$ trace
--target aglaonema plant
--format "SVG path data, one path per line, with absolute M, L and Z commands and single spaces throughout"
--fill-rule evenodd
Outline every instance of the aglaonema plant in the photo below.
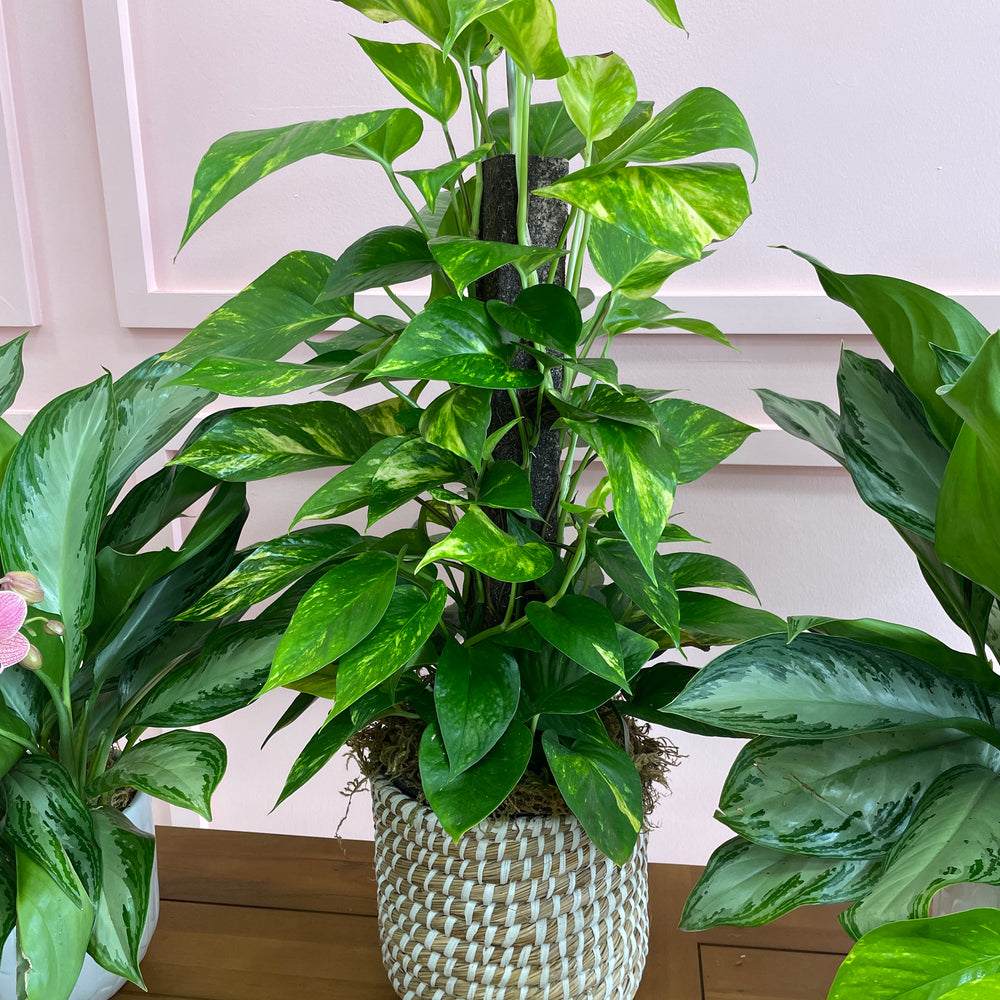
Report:
M 16 932 L 18 1000 L 66 1000 L 88 953 L 109 972 L 142 984 L 137 955 L 149 907 L 154 841 L 122 815 L 121 789 L 136 789 L 210 818 L 210 798 L 226 767 L 226 749 L 215 736 L 182 728 L 213 720 L 249 703 L 264 683 L 284 622 L 240 623 L 232 619 L 193 624 L 173 620 L 239 563 L 238 539 L 246 517 L 245 488 L 181 467 L 162 469 L 135 483 L 137 469 L 164 448 L 213 396 L 206 391 L 168 384 L 184 368 L 152 357 L 115 381 L 109 374 L 51 400 L 34 415 L 22 436 L 0 419 L 0 690 L 0 784 L 4 819 L 0 835 L 0 942 Z M 0 348 L 0 409 L 6 413 L 22 380 L 21 337 Z M 206 500 L 177 549 L 162 546 L 161 531 L 201 500 Z
M 175 461 L 234 483 L 323 467 L 342 467 L 301 505 L 293 523 L 320 522 L 264 543 L 184 617 L 194 622 L 229 615 L 295 584 L 292 620 L 279 645 L 265 690 L 286 686 L 302 692 L 280 724 L 291 722 L 316 697 L 333 698 L 332 711 L 292 767 L 282 798 L 304 785 L 354 734 L 391 716 L 420 726 L 419 767 L 424 794 L 448 832 L 457 837 L 499 807 L 529 767 L 556 785 L 599 849 L 621 863 L 631 855 L 643 820 L 639 776 L 626 750 L 609 736 L 604 713 L 689 726 L 660 711 L 693 672 L 685 664 L 650 661 L 683 645 L 733 642 L 784 624 L 703 588 L 754 592 L 745 575 L 728 561 L 683 547 L 697 540 L 670 519 L 675 489 L 708 471 L 742 443 L 752 427 L 665 391 L 622 384 L 610 351 L 616 337 L 634 330 L 667 328 L 726 340 L 712 324 L 681 316 L 654 297 L 669 276 L 736 231 L 750 211 L 744 174 L 735 164 L 677 162 L 722 148 L 756 152 L 744 118 L 730 99 L 708 87 L 690 92 L 659 112 L 638 99 L 632 73 L 619 55 L 565 57 L 550 0 L 471 2 L 467 0 L 352 0 L 346 4 L 375 20 L 400 20 L 419 30 L 426 41 L 358 43 L 411 106 L 228 136 L 212 145 L 197 169 L 185 241 L 238 193 L 288 163 L 316 153 L 365 159 L 380 166 L 409 218 L 360 237 L 336 259 L 314 252 L 291 253 L 202 323 L 168 357 L 192 368 L 179 382 L 237 396 L 265 396 L 316 387 L 330 399 L 252 406 L 234 411 L 188 445 Z M 395 171 L 393 163 L 420 140 L 426 118 L 443 129 L 453 159 L 426 170 Z M 511 157 L 510 237 L 490 238 L 495 154 Z M 490 112 L 488 66 L 503 55 L 510 103 Z M 428 304 L 414 313 L 393 286 L 430 277 Z M 540 190 L 528 184 L 538 157 L 573 160 Z M 549 247 L 531 235 L 545 204 L 561 215 Z M 448 123 L 464 107 L 473 149 L 459 156 Z M 335 325 L 340 332 L 309 343 L 316 356 L 303 364 L 279 360 L 292 348 Z M 380 289 L 396 304 L 396 315 L 366 315 L 364 293 Z M 532 83 L 557 78 L 561 101 L 531 104 Z M 380 535 L 382 520 L 415 502 L 413 525 Z M 596 298 L 580 285 L 587 257 L 607 288 Z M 343 396 L 376 388 L 384 397 L 347 403 Z M 595 489 L 581 490 L 586 473 L 602 464 Z M 654 5 L 675 25 L 678 12 L 662 0 Z M 362 534 L 341 519 L 363 511 Z
M 914 553 L 923 577 L 950 619 L 968 635 L 969 650 L 957 650 L 916 628 L 869 619 L 847 621 L 813 616 L 790 619 L 788 634 L 757 638 L 724 653 L 706 667 L 669 708 L 690 719 L 755 735 L 738 756 L 724 787 L 717 817 L 738 835 L 717 850 L 687 904 L 683 925 L 693 930 L 717 924 L 762 924 L 801 904 L 852 902 L 841 919 L 846 931 L 860 939 L 836 977 L 830 997 L 840 999 L 991 995 L 1000 980 L 1000 911 L 988 908 L 928 918 L 930 902 L 940 889 L 963 883 L 1000 884 L 1000 680 L 993 669 L 1000 642 L 1000 340 L 958 303 L 933 291 L 891 277 L 839 274 L 810 259 L 828 296 L 855 309 L 875 336 L 894 367 L 844 349 L 837 377 L 840 414 L 822 404 L 759 390 L 766 411 L 782 428 L 822 449 L 847 469 L 863 501 L 890 522 Z

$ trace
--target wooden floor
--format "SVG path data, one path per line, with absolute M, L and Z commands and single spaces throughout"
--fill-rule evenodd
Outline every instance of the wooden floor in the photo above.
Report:
M 377 934 L 371 843 L 179 828 L 157 830 L 162 903 L 158 928 L 142 967 L 151 1000 L 395 1000 L 381 966 Z M 850 942 L 831 907 L 807 907 L 763 929 L 725 928 L 691 935 L 676 929 L 682 904 L 700 869 L 687 866 L 654 865 L 650 867 L 650 956 L 637 1000 L 822 1000 Z M 144 996 L 129 984 L 120 996 Z

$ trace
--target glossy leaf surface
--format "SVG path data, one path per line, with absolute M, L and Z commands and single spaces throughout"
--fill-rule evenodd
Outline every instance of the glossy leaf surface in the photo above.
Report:
M 89 901 L 98 898 L 101 875 L 101 857 L 95 842 L 90 813 L 65 770 L 52 759 L 41 753 L 22 757 L 2 781 L 6 802 L 5 837 L 43 868 L 76 907 L 87 907 Z
M 520 690 L 520 680 L 517 662 L 508 650 L 486 643 L 469 646 L 449 642 L 441 655 L 435 672 L 434 699 L 438 724 L 452 776 L 467 770 L 485 756 L 508 729 L 517 709 Z
M 275 360 L 282 357 L 295 345 L 324 330 L 346 315 L 352 304 L 349 300 L 335 299 L 317 303 L 318 297 L 325 287 L 335 262 L 332 258 L 315 252 L 297 251 L 283 257 L 248 286 L 212 313 L 196 327 L 174 348 L 163 356 L 163 360 L 182 362 L 189 366 L 214 355 L 249 356 L 259 360 Z
M 657 163 L 687 158 L 711 151 L 726 149 L 741 149 L 749 154 L 757 167 L 757 151 L 748 126 L 740 110 L 730 98 L 714 88 L 700 87 L 687 93 L 656 115 L 643 127 L 637 131 L 610 156 L 609 162 Z
M 940 486 L 949 455 L 928 426 L 920 403 L 899 378 L 882 363 L 843 350 L 837 380 L 841 406 L 841 417 L 837 432 L 846 466 L 862 499 L 878 513 L 899 525 L 930 539 L 934 538 L 935 514 Z
M 417 437 L 405 442 L 391 452 L 379 466 L 372 478 L 368 512 L 369 527 L 378 520 L 430 488 L 463 479 L 469 467 L 453 453 Z
M 552 607 L 538 601 L 529 603 L 524 611 L 528 619 L 541 636 L 571 659 L 592 673 L 616 684 L 628 693 L 629 689 L 624 660 L 614 618 L 605 606 L 589 597 L 567 594 Z
M 120 812 L 109 807 L 100 807 L 92 811 L 96 841 L 103 857 L 101 894 L 94 912 L 94 925 L 88 950 L 103 967 L 140 985 L 144 985 L 138 963 L 138 953 L 148 911 L 155 852 L 154 837 L 136 829 Z
M 448 122 L 458 110 L 462 97 L 462 85 L 456 66 L 441 55 L 440 50 L 425 43 L 413 43 L 399 44 L 362 39 L 355 36 L 359 44 L 378 69 L 401 94 L 417 108 L 440 122 Z
M 890 359 L 895 370 L 923 405 L 929 422 L 935 433 L 946 446 L 953 445 L 960 425 L 959 419 L 937 392 L 941 379 L 936 358 L 929 344 L 971 355 L 976 354 L 987 338 L 989 332 L 966 309 L 945 296 L 909 282 L 883 276 L 838 274 L 807 255 L 798 253 L 815 268 L 824 290 L 828 296 L 853 308 L 876 337 Z
M 386 553 L 368 552 L 329 570 L 302 598 L 276 651 L 271 672 L 264 687 L 265 691 L 305 677 L 337 659 L 356 645 L 372 631 L 386 611 L 394 589 L 396 577 L 396 560 Z
M 374 377 L 425 378 L 496 389 L 527 388 L 538 385 L 541 379 L 540 373 L 512 369 L 509 364 L 513 352 L 487 314 L 485 305 L 475 300 L 446 297 L 435 301 L 410 322 L 383 362 L 373 372 Z
M 95 590 L 94 562 L 101 519 L 104 513 L 106 479 L 116 430 L 110 376 L 104 376 L 95 382 L 57 397 L 38 412 L 13 452 L 0 491 L 0 556 L 5 569 L 32 572 L 38 579 L 46 596 L 37 609 L 59 616 L 66 626 L 65 661 L 73 668 L 81 661 L 84 647 L 83 630 L 91 622 Z M 50 662 L 45 667 L 53 677 L 62 678 L 62 664 Z
M 22 356 L 23 345 L 27 332 L 8 341 L 0 347 L 0 414 L 5 413 L 12 404 L 23 379 L 24 371 Z
M 669 276 L 692 263 L 691 258 L 662 250 L 610 223 L 592 217 L 588 246 L 590 257 L 598 274 L 608 282 L 612 289 L 627 298 L 643 304 L 642 308 L 648 312 L 658 307 L 659 303 L 650 303 L 647 297 L 655 294 Z M 614 336 L 629 329 L 644 328 L 643 318 L 622 317 L 610 314 L 604 326 Z
M 840 966 L 831 988 L 828 1000 L 905 1000 L 912 996 L 943 998 L 950 1000 L 993 1000 L 1000 995 L 1000 916 L 995 909 L 983 908 L 934 918 L 893 923 L 872 930 L 862 938 Z
M 431 444 L 444 449 L 464 459 L 477 469 L 481 468 L 491 415 L 491 394 L 489 390 L 467 386 L 458 386 L 447 391 L 430 403 L 421 415 L 419 427 L 423 438 Z
M 553 731 L 547 729 L 542 738 L 542 746 L 559 790 L 595 846 L 619 865 L 625 864 L 633 853 L 643 817 L 641 781 L 632 761 L 626 752 L 609 741 L 602 742 L 576 738 L 568 748 Z
M 595 558 L 600 566 L 627 597 L 674 640 L 675 644 L 679 645 L 679 628 L 680 610 L 678 596 L 666 567 L 653 560 L 653 574 L 651 579 L 628 543 L 609 538 L 601 538 L 594 548 Z
M 558 81 L 558 88 L 569 116 L 589 143 L 605 138 L 615 131 L 635 104 L 637 93 L 634 77 L 626 62 L 613 52 L 602 55 L 571 57 L 568 61 L 569 69 Z
M 715 409 L 677 397 L 669 397 L 650 404 L 662 429 L 676 448 L 679 461 L 678 483 L 692 482 L 713 468 L 738 449 L 756 429 Z
M 416 230 L 403 226 L 390 226 L 376 229 L 364 235 L 347 247 L 331 270 L 328 280 L 317 301 L 336 300 L 360 291 L 425 277 L 437 270 L 437 264 L 429 249 L 426 238 Z
M 662 251 L 695 260 L 700 259 L 705 248 L 711 243 L 731 236 L 751 213 L 745 180 L 740 170 L 732 165 L 697 164 L 681 166 L 599 166 L 583 169 L 534 193 L 564 200 Z
M 827 904 L 851 901 L 873 884 L 880 865 L 876 862 L 857 860 L 840 860 L 794 856 L 736 838 L 721 845 L 713 854 L 704 872 L 686 902 L 681 920 L 682 929 L 692 931 L 701 930 L 721 924 L 736 926 L 756 926 L 773 920 L 801 905 Z
M 508 264 L 515 266 L 522 274 L 530 273 L 564 255 L 564 250 L 522 246 L 514 244 L 481 240 L 458 236 L 441 236 L 431 241 L 427 246 L 434 258 L 452 281 L 460 295 L 478 279 Z
M 551 568 L 553 557 L 550 549 L 545 544 L 532 542 L 521 544 L 512 536 L 496 527 L 477 506 L 472 504 L 448 537 L 430 547 L 418 566 L 416 571 L 437 560 L 450 559 L 472 567 L 494 579 L 512 583 L 525 582 L 542 577 Z
M 323 121 L 313 121 L 275 128 L 232 133 L 214 142 L 199 164 L 195 177 L 188 219 L 181 243 L 181 248 L 202 224 L 240 193 L 264 177 L 287 165 L 312 155 L 340 153 L 402 115 L 415 115 L 410 111 L 378 111 Z
M 227 759 L 226 749 L 219 738 L 210 733 L 175 730 L 142 741 L 129 748 L 110 768 L 94 779 L 93 786 L 96 791 L 111 791 L 118 787 L 132 786 L 170 804 L 195 811 L 210 822 L 211 818 L 210 798 L 224 775 Z
M 319 525 L 299 530 L 257 546 L 230 574 L 217 584 L 191 609 L 180 616 L 181 620 L 195 621 L 217 618 L 248 609 L 258 602 L 277 593 L 302 575 L 336 556 L 360 539 L 359 533 L 348 525 Z
M 277 476 L 285 473 L 352 463 L 363 455 L 371 444 L 369 431 L 353 409 L 337 402 L 324 400 L 295 404 L 278 404 L 232 411 L 179 453 L 175 461 L 228 481 L 244 482 Z
M 523 289 L 511 306 L 497 299 L 487 303 L 487 310 L 493 319 L 517 337 L 573 356 L 583 334 L 583 325 L 579 307 L 570 292 L 561 286 L 544 283 Z
M 338 712 L 344 710 L 406 665 L 430 637 L 441 618 L 447 597 L 446 589 L 443 583 L 436 581 L 429 596 L 414 586 L 396 587 L 381 621 L 368 636 L 341 657 L 337 666 L 335 707 Z
M 537 103 L 530 106 L 529 133 L 529 155 L 571 159 L 584 151 L 585 140 L 566 112 L 564 104 L 560 101 Z M 501 154 L 510 153 L 509 111 L 505 107 L 492 113 L 489 117 L 490 128 L 497 145 L 497 152 Z
M 844 460 L 842 447 L 837 437 L 839 415 L 823 403 L 784 396 L 766 389 L 756 389 L 757 394 L 767 415 L 782 429 L 800 439 L 815 445 L 842 464 Z
M 783 636 L 763 636 L 722 654 L 696 677 L 669 709 L 674 713 L 741 731 L 795 738 L 825 737 L 916 727 L 960 728 L 992 734 L 991 716 L 980 688 L 963 679 L 950 677 L 906 654 L 831 637 L 804 634 L 788 644 Z
M 374 20 L 380 22 L 404 20 L 440 46 L 448 33 L 450 4 L 448 0 L 336 0 Z
M 458 774 L 452 774 L 445 752 L 443 741 L 436 725 L 429 725 L 422 736 L 419 753 L 419 763 L 423 789 L 428 801 L 447 833 L 455 840 L 491 814 L 508 796 L 525 771 L 531 755 L 532 739 L 530 731 L 521 723 L 513 723 L 492 748 L 477 764 Z
M 479 20 L 488 31 L 493 34 L 517 65 L 526 75 L 539 79 L 559 78 L 567 71 L 568 66 L 559 44 L 556 26 L 556 12 L 551 0 L 511 0 L 511 2 L 481 15 Z

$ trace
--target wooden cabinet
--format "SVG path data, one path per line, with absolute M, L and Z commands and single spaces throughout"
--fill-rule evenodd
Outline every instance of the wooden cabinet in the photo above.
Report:
M 371 843 L 180 828 L 162 828 L 157 831 L 162 904 L 160 922 L 142 969 L 149 991 L 147 1000 L 276 1000 L 301 997 L 310 1000 L 395 1000 L 381 967 L 374 910 L 374 884 Z M 835 908 L 811 906 L 762 929 L 720 928 L 692 935 L 676 929 L 683 902 L 701 870 L 692 866 L 652 865 L 650 869 L 650 956 L 637 1000 L 822 1000 L 851 941 L 837 924 Z M 129 984 L 120 996 L 144 996 Z

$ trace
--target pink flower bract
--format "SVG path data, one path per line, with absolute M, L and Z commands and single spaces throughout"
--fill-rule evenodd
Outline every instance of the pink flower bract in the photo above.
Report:
M 1 591 L 0 596 L 0 667 L 7 667 L 20 662 L 28 654 L 29 646 L 28 639 L 19 632 L 27 613 L 27 603 L 22 596 L 12 591 Z

